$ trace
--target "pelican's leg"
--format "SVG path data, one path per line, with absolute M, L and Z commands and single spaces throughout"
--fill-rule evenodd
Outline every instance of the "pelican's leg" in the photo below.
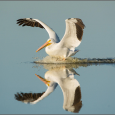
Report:
M 56 61 L 61 61 L 61 58 L 59 57 L 57 57 Z
M 56 61 L 65 61 L 67 59 L 65 57 L 61 58 L 62 57 L 59 58 L 57 57 Z

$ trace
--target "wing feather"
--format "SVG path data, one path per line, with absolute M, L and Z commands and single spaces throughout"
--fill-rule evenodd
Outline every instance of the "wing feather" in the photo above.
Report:
M 26 26 L 37 27 L 44 28 L 40 23 L 31 18 L 22 18 L 24 19 L 18 19 L 17 21 L 17 25 L 18 23 L 20 27 L 21 24 L 22 26 Z
M 81 42 L 83 34 L 83 30 L 85 26 L 82 21 L 81 19 L 77 18 L 69 18 L 71 19 L 67 19 L 65 20 L 66 24 L 66 28 L 65 33 L 61 41 L 60 40 L 61 47 L 66 47 L 70 49 L 74 48 L 79 46 Z
M 37 19 L 27 18 L 22 18 L 24 19 L 19 19 L 18 18 L 17 23 L 20 27 L 21 24 L 24 28 L 24 26 L 39 27 L 43 29 L 47 29 L 46 30 L 48 33 L 50 38 L 52 38 L 57 42 L 61 41 L 59 39 L 59 38 L 55 32 L 49 27 L 44 23 L 41 21 Z
M 15 98 L 16 100 L 29 103 L 34 101 L 41 97 L 45 92 L 39 93 L 21 93 L 23 92 L 15 94 Z

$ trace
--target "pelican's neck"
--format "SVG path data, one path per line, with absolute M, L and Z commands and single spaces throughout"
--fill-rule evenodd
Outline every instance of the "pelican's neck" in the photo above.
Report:
M 44 23 L 41 21 L 37 19 L 33 19 L 37 21 L 45 28 L 49 35 L 49 37 L 51 37 L 55 39 L 56 43 L 60 41 L 58 36 L 57 35 L 53 30 L 54 29 L 52 29 Z
M 57 86 L 57 83 L 53 82 L 52 82 L 43 95 L 39 98 L 33 102 L 31 102 L 31 104 L 35 104 L 41 100 L 42 100 L 54 91 Z

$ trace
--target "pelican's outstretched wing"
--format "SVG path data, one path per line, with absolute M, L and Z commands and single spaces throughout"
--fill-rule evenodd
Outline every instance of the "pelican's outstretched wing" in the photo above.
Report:
M 59 42 L 60 41 L 59 38 L 55 32 L 49 27 L 44 23 L 41 21 L 37 19 L 27 18 L 21 18 L 23 19 L 18 19 L 17 21 L 17 25 L 18 23 L 20 27 L 20 25 L 25 26 L 38 27 L 46 29 L 46 30 L 48 33 L 50 38 L 54 38 L 56 42 Z
M 66 28 L 65 33 L 61 41 L 60 42 L 61 47 L 66 47 L 70 49 L 74 48 L 80 45 L 82 38 L 83 34 L 83 30 L 85 26 L 82 21 L 81 19 L 77 18 L 70 18 L 65 20 L 66 24 Z
M 21 93 L 23 92 L 15 94 L 15 99 L 19 101 L 21 101 L 25 103 L 28 103 L 33 102 L 40 98 L 45 92 L 39 93 Z

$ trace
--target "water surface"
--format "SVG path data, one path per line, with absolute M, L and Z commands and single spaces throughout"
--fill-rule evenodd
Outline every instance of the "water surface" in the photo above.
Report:
M 81 113 L 79 114 L 92 113 L 104 113 L 111 113 L 111 114 L 115 112 L 114 108 L 115 104 L 115 95 L 114 91 L 115 83 L 114 85 L 115 76 L 114 78 L 115 73 L 114 68 L 115 70 L 115 65 L 113 64 L 80 64 L 82 65 L 76 64 L 63 64 L 59 65 L 51 64 L 46 64 L 42 65 L 29 62 L 13 64 L 11 65 L 15 68 L 12 69 L 12 67 L 7 68 L 6 73 L 4 73 L 4 77 L 2 77 L 1 88 L 1 100 L 0 98 L 1 104 L 1 113 L 17 113 L 22 114 L 27 113 L 27 114 L 31 113 L 38 114 L 43 113 L 45 114 L 50 113 L 55 114 L 53 113 L 61 114 L 59 113 L 65 114 L 75 113 L 74 108 L 77 107 L 76 112 Z M 44 75 L 49 72 L 53 75 L 49 76 L 51 81 L 53 80 L 58 85 L 54 89 L 50 94 L 40 101 L 34 104 L 26 104 L 23 102 L 19 101 L 15 99 L 15 94 L 19 93 L 41 93 L 46 91 L 47 90 L 47 86 L 38 78 L 37 78 L 35 74 L 36 74 L 44 78 Z M 70 98 L 68 96 L 68 100 L 65 98 L 67 97 L 63 90 L 64 88 L 68 91 L 74 90 L 68 94 L 73 94 Z M 60 79 L 66 84 L 66 87 L 60 86 L 60 82 L 59 78 Z M 76 92 L 77 97 L 80 99 L 76 99 L 74 93 L 78 87 L 79 85 L 80 90 L 78 90 L 78 93 Z M 73 80 L 73 85 L 75 81 L 75 85 L 72 90 L 71 84 L 71 80 Z M 73 106 L 71 105 L 75 105 L 75 101 L 79 106 Z M 12 74 L 12 76 L 8 76 L 7 72 L 11 74 Z M 74 99 L 73 100 L 72 102 L 67 101 L 70 99 Z M 69 79 L 67 83 L 63 80 L 67 81 L 65 80 Z M 55 77 L 56 77 L 58 78 L 57 82 Z M 67 106 L 64 105 L 69 105 Z

